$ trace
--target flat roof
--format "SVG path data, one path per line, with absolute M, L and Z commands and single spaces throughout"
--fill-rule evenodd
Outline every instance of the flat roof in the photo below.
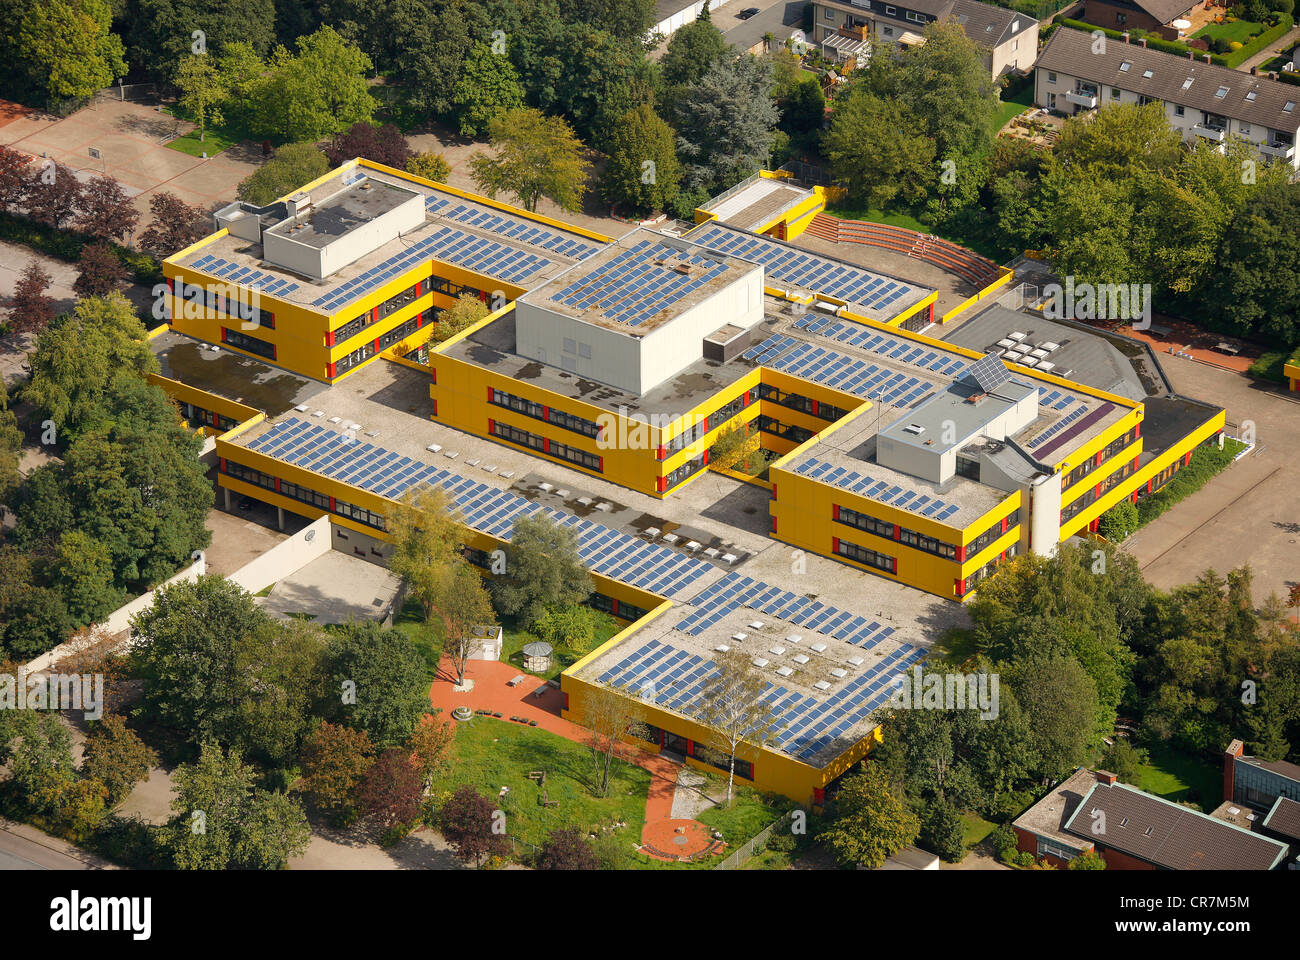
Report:
M 794 186 L 784 180 L 755 175 L 710 201 L 699 209 L 712 214 L 721 222 L 747 230 L 755 230 L 767 224 L 784 212 L 814 196 L 811 190 Z
M 588 323 L 640 337 L 666 324 L 755 269 L 752 264 L 655 231 L 637 227 L 588 258 L 522 295 L 519 301 Z
M 942 337 L 948 342 L 982 352 L 996 351 L 1004 355 L 1010 349 L 999 344 L 1004 341 L 1030 348 L 1029 356 L 1043 344 L 1055 345 L 1042 358 L 1053 366 L 1047 370 L 1052 374 L 1136 401 L 1163 391 L 1159 373 L 1149 368 L 1150 358 L 1139 342 L 1108 337 L 1101 331 L 1092 332 L 1074 325 L 1056 322 L 1035 311 L 1019 311 L 995 304 L 962 322 Z M 1023 339 L 1011 339 L 1013 333 L 1023 334 Z
M 893 679 L 926 656 L 927 648 L 915 624 L 900 628 L 886 624 L 883 617 L 854 614 L 852 598 L 799 594 L 732 571 L 582 666 L 578 676 L 651 700 L 659 707 L 690 718 L 698 711 L 699 695 L 717 666 L 713 659 L 721 647 L 744 652 L 770 685 L 765 697 L 778 724 L 772 749 L 815 767 L 823 767 L 878 727 L 877 712 L 887 703 L 894 689 Z
M 929 296 L 933 290 L 833 258 L 817 254 L 773 238 L 759 235 L 734 227 L 711 221 L 700 224 L 683 235 L 686 239 L 730 255 L 763 265 L 767 286 L 834 297 L 851 305 L 853 312 L 877 321 L 887 321 Z
M 148 341 L 150 348 L 160 362 L 160 375 L 195 388 L 248 405 L 276 417 L 330 389 L 326 384 L 288 371 L 235 351 L 203 342 L 170 330 Z
M 263 260 L 263 245 L 228 234 L 205 243 L 171 264 L 189 273 L 200 274 L 218 282 L 257 291 L 264 296 L 329 313 L 348 312 L 350 305 L 385 283 L 422 264 L 438 259 L 516 286 L 538 285 L 598 251 L 604 245 L 601 241 L 429 185 L 407 180 L 366 167 L 336 170 L 337 177 L 363 170 L 364 180 L 413 192 L 424 196 L 425 218 L 421 225 L 376 247 L 355 261 L 319 281 Z M 314 188 L 312 194 L 339 188 L 336 178 Z
M 291 415 L 256 424 L 230 441 L 239 446 L 387 499 L 398 499 L 408 490 L 422 486 L 439 486 L 446 490 L 465 525 L 509 542 L 515 518 L 541 513 L 574 530 L 583 563 L 592 571 L 667 597 L 691 596 L 723 570 L 708 561 L 681 554 L 597 522 L 532 502 L 514 492 L 506 491 L 419 458 L 410 457 L 347 434 L 344 424 L 317 423 Z
M 1096 782 L 1096 777 L 1092 770 L 1085 767 L 1079 769 L 1052 788 L 1047 794 L 1014 820 L 1012 825 L 1074 850 L 1081 850 L 1090 845 L 1066 830 L 1065 825 L 1074 814 L 1080 802 Z
M 430 355 L 430 365 L 437 367 L 437 356 L 446 356 L 492 370 L 509 377 L 615 413 L 623 409 L 630 413 L 676 415 L 693 408 L 732 384 L 752 370 L 752 365 L 737 358 L 726 362 L 714 361 L 702 357 L 643 395 L 636 395 L 516 353 L 515 312 L 510 311 L 439 353 Z M 753 327 L 753 335 L 772 328 L 773 321 L 767 320 Z
M 414 197 L 419 196 L 419 192 L 405 186 L 366 176 L 353 182 L 311 207 L 306 220 L 297 221 L 293 218 L 286 218 L 266 231 L 315 248 L 322 248 L 337 241 L 368 223 L 390 212 Z

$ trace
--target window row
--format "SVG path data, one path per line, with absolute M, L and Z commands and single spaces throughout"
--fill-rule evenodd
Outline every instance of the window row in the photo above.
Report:
M 260 471 L 226 459 L 222 464 L 222 470 L 229 476 L 287 497 L 351 519 L 379 530 L 386 530 L 384 516 L 335 498 L 331 504 L 331 497 L 306 487 L 286 481 L 281 481 L 278 487 L 275 478 Z
M 933 537 L 879 519 L 844 507 L 836 506 L 834 518 L 840 522 L 883 538 L 895 540 L 920 551 L 955 560 L 957 552 L 956 546 Z
M 494 388 L 490 392 L 489 400 L 492 404 L 506 408 L 537 420 L 554 424 L 564 429 L 594 438 L 598 436 L 600 431 L 599 425 L 595 422 L 566 413 Z
M 273 313 L 245 303 L 221 290 L 202 287 L 196 284 L 188 284 L 180 282 L 178 295 L 186 301 L 203 307 L 208 310 L 238 319 L 251 328 L 260 327 L 275 329 L 275 318 Z
M 965 554 L 967 558 L 972 558 L 1002 536 L 1020 523 L 1020 508 L 1018 508 L 1005 518 L 1005 525 L 1002 520 L 997 521 L 967 545 Z
M 489 420 L 489 434 L 496 437 L 595 472 L 603 472 L 603 458 L 568 445 L 542 437 L 495 420 Z
M 276 359 L 277 354 L 275 344 L 239 332 L 222 326 L 222 342 L 228 345 L 272 360 Z
M 853 561 L 891 573 L 896 573 L 896 558 L 877 552 L 842 539 L 836 538 L 834 544 L 836 553 Z
M 707 415 L 685 431 L 670 439 L 665 446 L 666 451 L 671 454 L 683 449 L 713 430 L 724 425 L 742 412 L 748 404 L 756 399 L 758 395 L 756 390 L 751 390 L 746 394 L 742 394 L 723 406 Z

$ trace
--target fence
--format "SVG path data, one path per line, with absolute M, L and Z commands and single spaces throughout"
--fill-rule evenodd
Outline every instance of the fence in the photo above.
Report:
M 801 181 L 804 186 L 816 185 L 821 186 L 833 186 L 829 169 L 823 166 L 811 164 L 796 160 L 789 160 L 779 168 L 792 174 L 793 179 Z
M 732 870 L 740 868 L 748 860 L 762 851 L 771 835 L 779 828 L 788 823 L 796 811 L 791 810 L 749 840 L 738 846 L 736 850 L 714 868 L 716 870 Z
M 121 84 L 98 90 L 98 97 L 123 101 L 140 101 L 156 99 L 158 95 L 157 83 Z

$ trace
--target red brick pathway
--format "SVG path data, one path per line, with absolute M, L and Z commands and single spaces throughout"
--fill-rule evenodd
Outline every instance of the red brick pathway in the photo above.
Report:
M 462 705 L 474 710 L 484 709 L 502 714 L 502 718 L 520 717 L 537 722 L 537 727 L 577 743 L 587 743 L 587 729 L 562 717 L 563 694 L 540 678 L 528 674 L 516 687 L 507 683 L 521 672 L 513 665 L 496 661 L 469 661 L 465 677 L 474 681 L 473 690 L 458 693 L 454 689 L 455 672 L 450 660 L 443 660 L 438 679 L 431 685 L 430 700 L 453 724 L 452 710 Z M 647 855 L 663 860 L 692 856 L 710 847 L 713 843 L 708 827 L 694 820 L 672 819 L 672 804 L 680 764 L 625 744 L 618 744 L 615 755 L 649 771 L 652 776 L 648 791 L 642 840 Z M 540 688 L 545 688 L 539 696 L 534 693 Z

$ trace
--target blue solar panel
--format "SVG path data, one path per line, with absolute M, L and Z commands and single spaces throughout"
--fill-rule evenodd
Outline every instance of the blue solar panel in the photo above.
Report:
M 447 489 L 469 525 L 508 541 L 515 516 L 543 511 L 560 522 L 574 528 L 580 556 L 593 572 L 607 575 L 620 568 L 630 583 L 672 597 L 715 568 L 710 564 L 574 516 L 533 504 L 521 497 L 350 438 L 342 434 L 292 417 L 280 422 L 250 443 L 248 448 L 331 478 L 358 486 L 372 485 L 386 497 L 396 498 L 412 487 L 426 482 Z
M 829 296 L 870 309 L 882 309 L 915 289 L 909 285 L 873 274 L 857 268 L 837 264 L 812 254 L 792 249 L 777 241 L 753 235 L 731 228 L 711 223 L 699 226 L 686 235 L 689 240 L 762 265 L 768 278 L 784 283 L 808 288 Z

